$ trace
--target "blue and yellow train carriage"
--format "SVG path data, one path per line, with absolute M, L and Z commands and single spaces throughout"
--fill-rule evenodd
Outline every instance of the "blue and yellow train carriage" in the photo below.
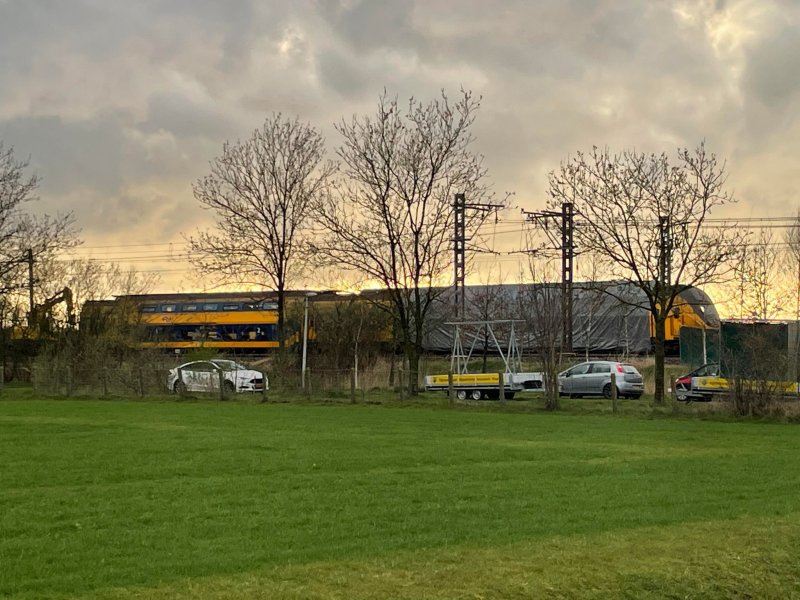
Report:
M 278 347 L 277 325 L 278 321 L 277 303 L 272 299 L 255 299 L 248 295 L 243 298 L 238 293 L 224 296 L 198 295 L 141 296 L 137 300 L 139 321 L 144 333 L 143 347 L 158 348 L 172 350 L 187 350 L 195 348 L 214 348 L 223 351 L 254 351 L 261 352 Z

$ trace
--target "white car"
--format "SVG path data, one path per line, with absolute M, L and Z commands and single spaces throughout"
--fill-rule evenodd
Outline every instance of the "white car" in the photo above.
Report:
M 169 390 L 179 394 L 180 390 L 194 392 L 211 392 L 219 390 L 220 382 L 220 371 L 222 371 L 222 384 L 225 392 L 258 392 L 269 389 L 266 375 L 231 360 L 217 359 L 213 359 L 205 361 L 196 361 L 184 364 L 170 370 L 167 376 L 167 386 Z

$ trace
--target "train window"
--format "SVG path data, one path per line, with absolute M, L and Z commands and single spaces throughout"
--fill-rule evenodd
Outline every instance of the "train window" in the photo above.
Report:
M 166 305 L 161 305 L 161 312 L 175 312 L 177 307 L 175 304 L 164 304 Z
M 261 308 L 264 310 L 277 310 L 277 303 L 269 301 L 266 301 L 261 303 Z
M 225 311 L 230 311 L 239 310 L 240 307 L 239 304 L 224 304 L 222 309 Z
M 242 304 L 242 309 L 245 310 L 257 310 L 259 307 L 258 303 L 250 302 L 246 302 Z
M 214 311 L 218 310 L 218 304 L 214 303 L 206 303 L 208 304 L 203 304 L 203 310 L 206 311 Z
M 194 304 L 190 304 L 186 305 L 183 305 L 182 310 L 185 312 L 196 312 L 198 309 L 198 305 Z
M 157 311 L 157 306 L 153 305 L 143 305 L 141 308 L 141 312 L 146 313 L 153 313 Z

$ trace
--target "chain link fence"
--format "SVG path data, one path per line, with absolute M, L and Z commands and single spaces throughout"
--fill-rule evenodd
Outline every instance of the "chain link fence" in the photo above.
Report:
M 162 398 L 169 395 L 206 397 L 228 399 L 246 390 L 251 398 L 266 400 L 268 396 L 304 396 L 310 398 L 328 397 L 356 401 L 364 398 L 367 393 L 393 391 L 403 398 L 408 382 L 408 375 L 403 369 L 380 366 L 357 371 L 353 369 L 306 369 L 304 374 L 300 368 L 277 366 L 267 359 L 258 360 L 242 365 L 257 372 L 268 379 L 268 389 L 264 391 L 260 381 L 254 385 L 241 385 L 236 371 L 218 370 L 199 373 L 188 367 L 184 370 L 174 371 L 183 363 L 173 357 L 153 358 L 120 364 L 85 364 L 52 357 L 45 361 L 38 361 L 33 365 L 32 376 L 34 390 L 42 395 L 67 397 L 128 398 Z

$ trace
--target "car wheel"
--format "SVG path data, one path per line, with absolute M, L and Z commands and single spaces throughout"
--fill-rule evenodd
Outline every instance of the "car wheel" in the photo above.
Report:
M 683 393 L 677 393 L 676 395 L 676 399 L 681 402 L 689 400 L 687 394 Z
M 504 396 L 506 400 L 513 400 L 515 396 L 515 392 L 505 392 Z
M 578 399 L 583 397 L 583 395 L 581 394 L 569 394 L 569 398 L 574 399 Z
M 611 394 L 612 390 L 611 385 L 610 383 L 605 385 L 602 391 L 603 397 L 607 399 L 611 399 Z M 617 397 L 621 397 L 618 389 L 617 392 Z
M 233 382 L 226 380 L 223 384 L 223 388 L 226 394 L 227 393 L 234 393 L 235 391 L 235 387 L 233 383 Z
M 467 397 L 467 392 L 464 390 L 458 390 L 456 393 L 457 398 L 460 400 L 465 400 Z
M 480 390 L 473 390 L 470 392 L 470 396 L 472 400 L 479 400 L 481 399 L 483 394 Z
M 186 387 L 184 383 L 179 380 L 176 380 L 174 384 L 172 389 L 173 393 L 178 394 L 182 394 L 186 392 Z

